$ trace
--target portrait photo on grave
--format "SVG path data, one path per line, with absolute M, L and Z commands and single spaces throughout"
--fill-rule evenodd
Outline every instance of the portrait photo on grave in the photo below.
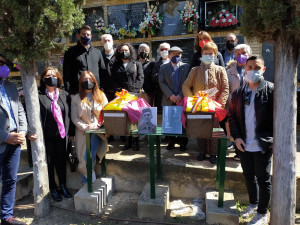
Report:
M 175 134 L 182 134 L 182 127 L 181 118 L 182 106 L 164 106 L 163 109 L 162 128 L 162 133 Z
M 138 133 L 141 134 L 154 134 L 156 133 L 157 123 L 157 108 L 155 107 L 142 107 L 141 110 L 142 111 L 142 115 L 138 122 Z

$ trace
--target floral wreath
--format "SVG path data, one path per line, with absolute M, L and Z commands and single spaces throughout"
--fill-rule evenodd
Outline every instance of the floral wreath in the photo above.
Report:
M 139 24 L 139 28 L 138 29 L 141 33 L 145 33 L 147 31 L 152 33 L 150 34 L 155 34 L 155 31 L 161 29 L 161 25 L 163 20 L 163 16 L 162 13 L 158 12 L 158 4 L 159 6 L 158 2 L 156 5 L 151 5 L 149 10 L 148 8 L 145 18 L 144 16 L 144 21 Z
M 219 11 L 217 15 L 210 20 L 209 26 L 216 27 L 224 27 L 233 26 L 237 24 L 238 22 L 235 16 L 227 10 L 223 9 Z

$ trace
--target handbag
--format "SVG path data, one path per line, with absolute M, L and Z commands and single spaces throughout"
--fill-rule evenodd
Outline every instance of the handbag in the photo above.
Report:
M 74 143 L 71 141 L 70 140 L 67 147 L 68 153 L 68 159 L 70 166 L 70 171 L 72 172 L 76 172 L 77 168 L 79 162 L 76 154 L 76 151 Z

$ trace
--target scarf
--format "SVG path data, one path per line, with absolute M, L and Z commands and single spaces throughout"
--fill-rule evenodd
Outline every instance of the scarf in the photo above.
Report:
M 61 138 L 65 138 L 66 135 L 65 128 L 63 120 L 62 112 L 60 107 L 57 102 L 59 97 L 59 90 L 57 87 L 54 92 L 51 93 L 50 94 L 46 88 L 46 95 L 52 100 L 51 107 L 51 111 L 56 122 L 58 126 L 58 128 Z

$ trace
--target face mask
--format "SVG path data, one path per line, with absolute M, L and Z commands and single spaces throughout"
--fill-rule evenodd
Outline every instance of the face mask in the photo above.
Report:
M 181 58 L 180 56 L 173 56 L 171 59 L 171 63 L 172 61 L 175 65 L 176 64 L 180 62 Z
M 168 51 L 164 50 L 165 51 L 160 51 L 160 56 L 164 59 L 166 59 L 168 56 Z
M 0 78 L 7 78 L 9 76 L 10 70 L 7 66 L 7 65 L 4 64 L 3 66 L 0 66 Z
M 146 58 L 148 54 L 145 52 L 140 52 L 139 55 L 140 58 L 145 59 L 146 59 Z
M 57 86 L 57 78 L 53 77 L 47 77 L 49 78 L 45 78 L 45 84 L 48 86 L 52 87 Z
M 248 56 L 244 54 L 241 54 L 236 57 L 236 61 L 240 64 L 245 64 L 248 58 Z
M 81 41 L 83 45 L 89 45 L 91 41 L 91 38 L 87 36 L 82 37 L 81 35 Z
M 121 54 L 121 58 L 124 59 L 128 59 L 130 57 L 130 53 L 128 52 L 122 52 Z
M 205 39 L 203 41 L 202 39 L 199 43 L 199 45 L 201 48 L 205 47 L 203 46 L 209 42 L 211 41 Z
M 94 82 L 93 82 L 89 80 L 82 82 L 82 88 L 86 90 L 90 90 L 94 88 L 95 85 Z
M 236 45 L 236 43 L 233 43 L 229 41 L 228 42 L 227 40 L 226 45 L 227 50 L 232 51 L 233 51 L 233 50 Z
M 250 84 L 251 83 L 254 84 L 260 81 L 261 81 L 262 77 L 262 72 L 258 70 L 250 70 L 252 71 L 247 71 L 246 78 Z
M 113 44 L 110 42 L 106 42 L 104 45 L 105 50 L 111 50 L 113 48 Z
M 214 61 L 214 57 L 210 55 L 203 55 L 201 59 L 200 57 L 200 59 L 204 64 L 209 65 Z

